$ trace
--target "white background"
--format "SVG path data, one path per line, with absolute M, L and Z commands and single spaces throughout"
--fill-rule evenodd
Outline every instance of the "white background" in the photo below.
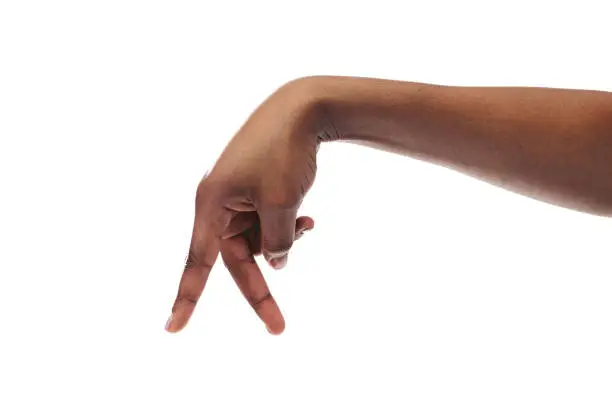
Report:
M 264 271 L 287 320 L 287 331 L 280 337 L 270 336 L 241 296 L 221 264 L 216 267 L 190 326 L 178 336 L 164 332 L 191 234 L 194 192 L 198 181 L 251 111 L 286 80 L 313 74 L 369 76 L 454 85 L 521 85 L 612 90 L 609 11 L 583 0 L 567 7 L 556 2 L 403 1 L 395 5 L 380 0 L 364 6 L 325 1 L 293 2 L 28 1 L 4 0 L 0 6 L 0 407 L 136 407 L 144 406 L 269 407 L 349 407 L 361 402 L 374 407 L 609 407 L 612 403 L 612 261 L 610 255 L 611 221 L 542 204 L 433 165 L 351 145 L 325 145 L 319 153 L 319 176 L 300 213 L 314 216 L 317 227 L 296 244 L 285 271 Z

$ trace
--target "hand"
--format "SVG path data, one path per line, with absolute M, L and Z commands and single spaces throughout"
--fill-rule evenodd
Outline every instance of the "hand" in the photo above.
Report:
M 271 266 L 279 270 L 286 264 L 288 253 L 294 241 L 305 231 L 314 228 L 314 221 L 308 217 L 297 218 L 298 208 L 314 180 L 316 171 L 316 153 L 320 139 L 327 137 L 324 114 L 317 106 L 314 82 L 310 79 L 301 79 L 285 85 L 268 98 L 251 116 L 226 147 L 210 173 L 202 181 L 197 189 L 195 219 L 189 253 L 175 302 L 166 329 L 171 332 L 177 332 L 185 327 L 205 286 L 208 277 L 220 251 L 226 266 L 244 295 L 271 333 L 280 334 L 285 328 L 284 318 L 270 292 L 254 256 L 261 252 Z

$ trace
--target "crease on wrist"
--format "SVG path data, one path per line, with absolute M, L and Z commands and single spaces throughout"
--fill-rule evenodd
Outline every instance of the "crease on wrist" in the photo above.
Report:
M 320 112 L 322 116 L 322 120 L 323 124 L 321 131 L 317 135 L 317 143 L 319 144 L 325 142 L 336 141 L 341 139 L 341 136 L 335 123 L 334 118 L 330 111 L 329 107 L 323 102 L 320 106 Z

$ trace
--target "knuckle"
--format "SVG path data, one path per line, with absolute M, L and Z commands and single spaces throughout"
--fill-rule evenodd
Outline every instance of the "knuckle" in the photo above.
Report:
M 247 300 L 252 306 L 256 311 L 258 311 L 265 301 L 273 300 L 273 298 L 270 292 L 268 291 L 264 296 L 254 297 L 247 297 Z
M 184 267 L 185 271 L 192 270 L 196 268 L 200 268 L 211 269 L 213 266 L 210 261 L 203 257 L 199 255 L 197 250 L 190 249 L 185 261 L 185 265 Z
M 180 295 L 178 300 L 194 306 L 196 305 L 199 299 L 198 298 L 196 295 L 188 293 Z
M 190 249 L 185 259 L 185 264 L 184 269 L 186 270 L 192 268 L 197 265 L 197 263 L 195 255 L 193 250 L 191 249 Z

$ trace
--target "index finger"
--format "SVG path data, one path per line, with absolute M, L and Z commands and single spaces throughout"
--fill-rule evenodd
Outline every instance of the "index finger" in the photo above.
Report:
M 196 232 L 195 226 L 189 253 L 184 270 L 179 285 L 178 293 L 172 309 L 172 313 L 166 324 L 166 330 L 173 333 L 182 330 L 188 322 L 204 289 L 211 270 L 216 261 L 219 251 L 219 239 L 212 234 L 209 228 L 204 228 L 204 232 Z
M 185 267 L 179 285 L 178 293 L 172 309 L 172 313 L 166 324 L 166 330 L 173 333 L 182 330 L 188 322 L 204 289 L 211 270 L 219 254 L 219 237 L 216 233 L 209 211 L 205 211 L 204 205 L 196 204 L 196 213 L 190 248 Z

